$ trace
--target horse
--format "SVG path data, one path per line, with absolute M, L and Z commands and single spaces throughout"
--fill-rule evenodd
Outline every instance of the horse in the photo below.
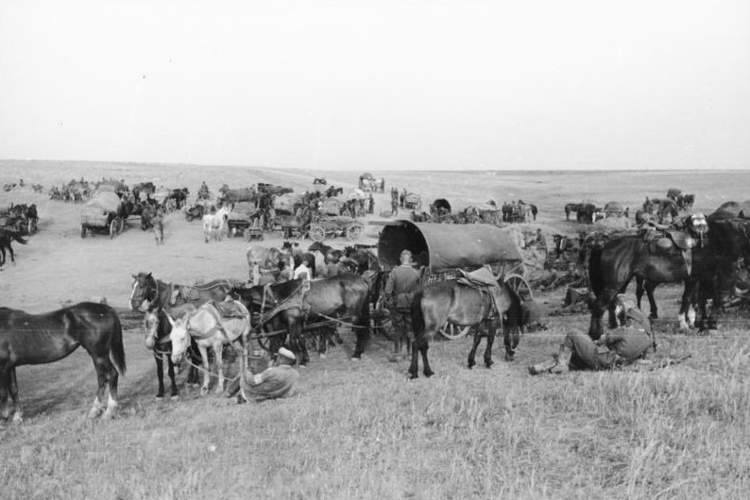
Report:
M 249 267 L 249 279 L 253 284 L 258 285 L 275 282 L 280 271 L 281 261 L 286 261 L 288 266 L 293 267 L 290 255 L 279 249 L 259 246 L 252 246 L 247 251 L 246 256 Z
M 318 185 L 318 184 L 322 185 L 326 185 L 327 184 L 327 180 L 325 178 L 321 178 L 315 177 L 313 181 L 313 185 Z
M 160 207 L 155 213 L 151 220 L 152 228 L 154 235 L 157 246 L 164 243 L 164 226 L 163 222 L 164 214 L 163 210 Z
M 204 242 L 207 244 L 212 236 L 215 241 L 220 241 L 222 232 L 226 226 L 228 215 L 230 211 L 229 206 L 223 206 L 214 213 L 205 214 L 202 219 L 203 221 Z
M 305 319 L 328 318 L 335 316 L 346 317 L 356 336 L 356 344 L 352 359 L 359 359 L 363 353 L 369 338 L 369 307 L 373 281 L 347 273 L 339 275 L 309 282 L 309 290 L 305 289 L 304 280 L 300 279 L 244 289 L 238 288 L 233 290 L 250 310 L 258 310 L 262 315 L 260 326 L 278 328 L 282 326 L 286 327 L 289 346 L 300 354 L 300 365 L 306 365 L 309 361 L 309 355 L 302 335 Z M 275 353 L 284 342 L 284 338 L 274 336 L 271 340 L 270 350 Z
M 569 203 L 564 206 L 564 210 L 566 215 L 566 220 L 569 220 L 569 215 L 574 212 L 576 213 L 580 210 L 581 210 L 583 204 L 579 203 Z
M 11 245 L 12 240 L 25 245 L 29 242 L 20 236 L 18 232 L 0 228 L 0 253 L 1 257 L 0 262 L 0 266 L 4 265 L 6 261 L 6 248 L 11 256 L 11 260 L 15 265 L 15 258 L 13 249 Z
M 638 277 L 651 283 L 687 281 L 691 271 L 691 257 L 688 250 L 676 251 L 672 248 L 654 251 L 650 248 L 654 242 L 647 242 L 642 235 L 625 235 L 609 239 L 602 247 L 596 246 L 590 250 L 588 270 L 590 283 L 595 299 L 590 301 L 591 318 L 589 336 L 596 341 L 602 334 L 601 319 L 605 310 L 609 311 L 610 328 L 615 328 L 614 300 L 618 292 L 622 294 L 633 277 Z M 687 312 L 692 291 L 686 288 L 682 300 L 679 318 L 682 323 Z
M 164 282 L 153 277 L 151 273 L 142 272 L 132 275 L 133 279 L 131 294 L 129 300 L 131 310 L 144 312 L 144 325 L 147 329 L 147 334 L 153 326 L 154 319 L 158 320 L 155 331 L 159 333 L 158 339 L 162 339 L 170 334 L 171 326 L 165 314 L 161 314 L 160 310 L 168 310 L 185 305 L 190 305 L 194 308 L 208 300 L 224 300 L 228 288 L 217 286 L 204 289 L 197 288 L 193 290 L 189 287 Z M 162 365 L 160 355 L 158 358 L 154 346 L 149 347 L 147 341 L 147 347 L 153 351 L 156 359 L 157 372 L 162 390 Z M 190 351 L 190 358 L 193 365 L 200 362 L 197 345 L 193 345 Z M 187 384 L 198 383 L 197 371 L 192 366 L 188 374 Z M 145 317 L 152 315 L 148 322 Z M 155 319 L 153 314 L 158 314 Z
M 531 213 L 534 221 L 536 221 L 537 216 L 538 212 L 538 207 L 534 204 L 529 204 L 530 210 L 531 208 Z
M 421 352 L 424 376 L 429 377 L 434 373 L 430 367 L 427 354 L 430 342 L 438 330 L 447 323 L 463 326 L 477 326 L 484 324 L 487 329 L 484 359 L 487 369 L 493 364 L 491 353 L 495 335 L 495 320 L 492 316 L 494 310 L 493 301 L 489 294 L 472 287 L 460 284 L 458 280 L 448 280 L 429 284 L 417 293 L 412 304 L 412 322 L 415 338 L 409 371 L 410 378 L 414 379 L 418 377 L 418 357 Z M 518 342 L 524 318 L 521 297 L 506 283 L 501 278 L 497 281 L 499 289 L 496 314 L 500 317 L 505 316 L 504 329 L 505 359 L 512 362 Z M 475 364 L 474 358 L 482 336 L 477 329 L 473 345 L 468 358 L 468 365 L 471 369 Z
M 167 313 L 164 308 L 158 307 L 145 312 L 143 325 L 145 333 L 144 341 L 146 348 L 153 351 L 156 367 L 158 386 L 156 399 L 162 399 L 165 391 L 163 376 L 163 362 L 165 357 L 168 365 L 168 374 L 171 384 L 171 399 L 175 400 L 180 396 L 175 379 L 175 366 L 171 357 L 172 346 L 169 336 L 171 332 L 171 325 L 167 317 Z M 196 307 L 190 303 L 169 308 L 169 314 L 173 317 L 180 317 L 185 314 L 195 311 Z M 200 362 L 200 359 L 196 359 L 195 352 L 198 346 L 194 346 L 194 350 L 191 354 L 192 363 Z M 193 380 L 197 380 L 197 372 L 191 369 L 194 379 L 188 379 L 188 384 Z
M 230 302 L 240 312 L 226 317 L 218 304 L 214 302 L 207 302 L 191 313 L 187 314 L 181 318 L 173 319 L 167 311 L 166 317 L 172 327 L 169 337 L 172 344 L 172 350 L 171 359 L 173 363 L 180 363 L 184 357 L 192 338 L 197 345 L 202 359 L 203 373 L 203 383 L 201 387 L 201 395 L 208 394 L 210 379 L 208 352 L 209 347 L 213 349 L 217 367 L 218 381 L 215 393 L 220 394 L 224 391 L 223 358 L 222 348 L 224 344 L 229 344 L 238 341 L 244 353 L 247 335 L 250 330 L 250 314 L 246 307 L 240 302 L 229 298 L 226 302 Z M 243 353 L 241 360 L 245 357 Z
M 104 304 L 84 302 L 40 315 L 33 315 L 17 309 L 0 308 L 0 397 L 0 415 L 6 419 L 13 413 L 13 422 L 22 422 L 22 413 L 18 404 L 18 391 L 16 373 L 16 366 L 50 363 L 66 357 L 81 345 L 91 357 L 97 374 L 98 390 L 93 404 L 88 414 L 89 418 L 95 418 L 101 415 L 105 418 L 111 418 L 116 414 L 118 377 L 126 373 L 126 365 L 121 324 L 118 316 L 112 308 Z M 106 384 L 109 390 L 106 411 L 103 405 Z M 12 401 L 9 408 L 8 403 L 9 393 Z
M 703 214 L 693 214 L 685 219 L 684 223 L 680 229 L 685 231 L 697 242 L 696 247 L 692 251 L 692 261 L 691 276 L 696 268 L 696 260 L 703 264 L 706 262 L 706 257 L 702 256 L 696 259 L 697 254 L 707 247 L 707 235 L 709 227 Z M 640 310 L 644 290 L 647 294 L 650 308 L 650 317 L 654 319 L 658 318 L 658 311 L 656 302 L 653 294 L 656 287 L 660 282 L 649 281 L 641 276 L 636 276 L 636 300 L 637 306 Z M 685 316 L 680 315 L 680 325 L 681 329 L 687 329 L 688 326 L 693 326 L 695 321 L 694 312 L 688 307 L 692 304 L 685 304 Z M 688 294 L 692 293 L 695 282 L 686 283 L 686 289 Z M 665 275 L 664 278 L 679 278 L 679 275 Z M 688 275 L 685 279 L 692 279 Z

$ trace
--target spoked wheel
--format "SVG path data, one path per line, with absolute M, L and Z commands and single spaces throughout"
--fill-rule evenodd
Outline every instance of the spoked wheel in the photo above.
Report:
M 440 328 L 439 333 L 444 337 L 450 340 L 458 339 L 466 336 L 470 330 L 471 326 L 461 326 L 455 325 L 451 323 L 447 323 Z
M 361 224 L 353 224 L 348 227 L 346 231 L 346 236 L 349 241 L 353 241 L 358 240 L 361 236 L 363 232 L 364 228 Z
M 505 281 L 519 296 L 524 302 L 533 300 L 533 296 L 531 288 L 526 280 L 521 276 L 517 274 L 510 274 L 505 277 Z
M 319 225 L 311 225 L 309 232 L 310 238 L 314 241 L 319 242 L 323 242 L 325 239 L 325 231 L 323 227 Z

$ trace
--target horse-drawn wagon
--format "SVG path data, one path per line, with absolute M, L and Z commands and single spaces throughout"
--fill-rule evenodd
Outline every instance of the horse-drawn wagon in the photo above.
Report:
M 339 236 L 345 236 L 348 240 L 353 241 L 359 239 L 364 230 L 364 224 L 361 222 L 349 216 L 333 216 L 329 217 L 324 217 L 310 224 L 309 232 L 310 238 L 317 242 L 322 242 L 327 238 L 331 238 Z
M 422 209 L 422 201 L 420 195 L 416 193 L 408 193 L 404 198 L 404 208 L 412 210 L 416 210 L 418 211 Z
M 247 241 L 255 239 L 263 240 L 262 221 L 262 215 L 253 202 L 240 202 L 235 203 L 227 218 L 227 225 L 229 234 L 233 236 L 244 236 Z
M 405 248 L 412 252 L 416 264 L 421 267 L 423 284 L 459 278 L 462 271 L 472 271 L 488 265 L 495 276 L 501 276 L 520 296 L 524 301 L 533 299 L 531 289 L 525 278 L 525 269 L 522 254 L 510 229 L 487 224 L 452 225 L 429 223 L 416 223 L 406 220 L 399 220 L 385 225 L 379 236 L 378 247 L 378 259 L 383 270 L 387 271 L 400 264 L 400 254 Z M 467 335 L 469 328 L 457 328 L 452 325 L 445 325 L 440 331 L 446 338 L 456 338 Z
M 98 191 L 86 204 L 83 208 L 81 214 L 81 238 L 85 238 L 89 233 L 96 232 L 108 232 L 111 238 L 123 231 L 128 214 L 126 212 L 124 205 L 118 196 L 112 191 Z

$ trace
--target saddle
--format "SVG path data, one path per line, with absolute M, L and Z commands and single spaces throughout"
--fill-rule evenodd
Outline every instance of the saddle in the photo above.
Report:
M 242 308 L 233 300 L 227 300 L 219 302 L 217 301 L 212 301 L 212 304 L 223 318 L 226 319 L 238 318 L 241 319 L 246 318 L 246 315 Z
M 501 291 L 497 279 L 493 274 L 491 270 L 487 265 L 474 271 L 469 272 L 459 269 L 460 276 L 456 279 L 458 284 L 472 288 L 480 292 L 480 294 L 489 294 L 493 310 L 490 313 L 490 317 L 498 315 L 501 310 L 499 306 L 501 302 Z
M 691 235 L 684 231 L 670 230 L 645 229 L 643 235 L 645 241 L 650 244 L 650 248 L 653 252 L 657 250 L 667 251 L 674 247 L 682 252 L 690 250 L 696 246 L 697 242 Z

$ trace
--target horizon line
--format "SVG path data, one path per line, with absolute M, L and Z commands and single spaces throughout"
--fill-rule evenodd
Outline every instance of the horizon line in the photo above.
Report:
M 436 172 L 457 173 L 469 171 L 474 172 L 530 172 L 539 173 L 570 172 L 630 172 L 634 171 L 643 172 L 674 172 L 687 171 L 698 172 L 721 171 L 741 171 L 750 170 L 750 167 L 686 167 L 674 168 L 626 167 L 609 169 L 605 168 L 589 168 L 585 167 L 577 168 L 559 168 L 555 169 L 545 168 L 478 168 L 466 167 L 423 169 L 363 169 L 362 173 L 370 171 L 387 173 L 410 172 Z M 66 159 L 46 159 L 0 158 L 0 162 L 78 163 L 124 165 L 182 167 L 235 168 L 261 169 L 283 171 L 313 171 L 317 170 L 341 172 L 350 172 L 353 170 L 319 167 L 292 167 L 253 165 L 225 164 L 218 163 L 212 164 L 203 163 L 117 160 L 88 160 Z

